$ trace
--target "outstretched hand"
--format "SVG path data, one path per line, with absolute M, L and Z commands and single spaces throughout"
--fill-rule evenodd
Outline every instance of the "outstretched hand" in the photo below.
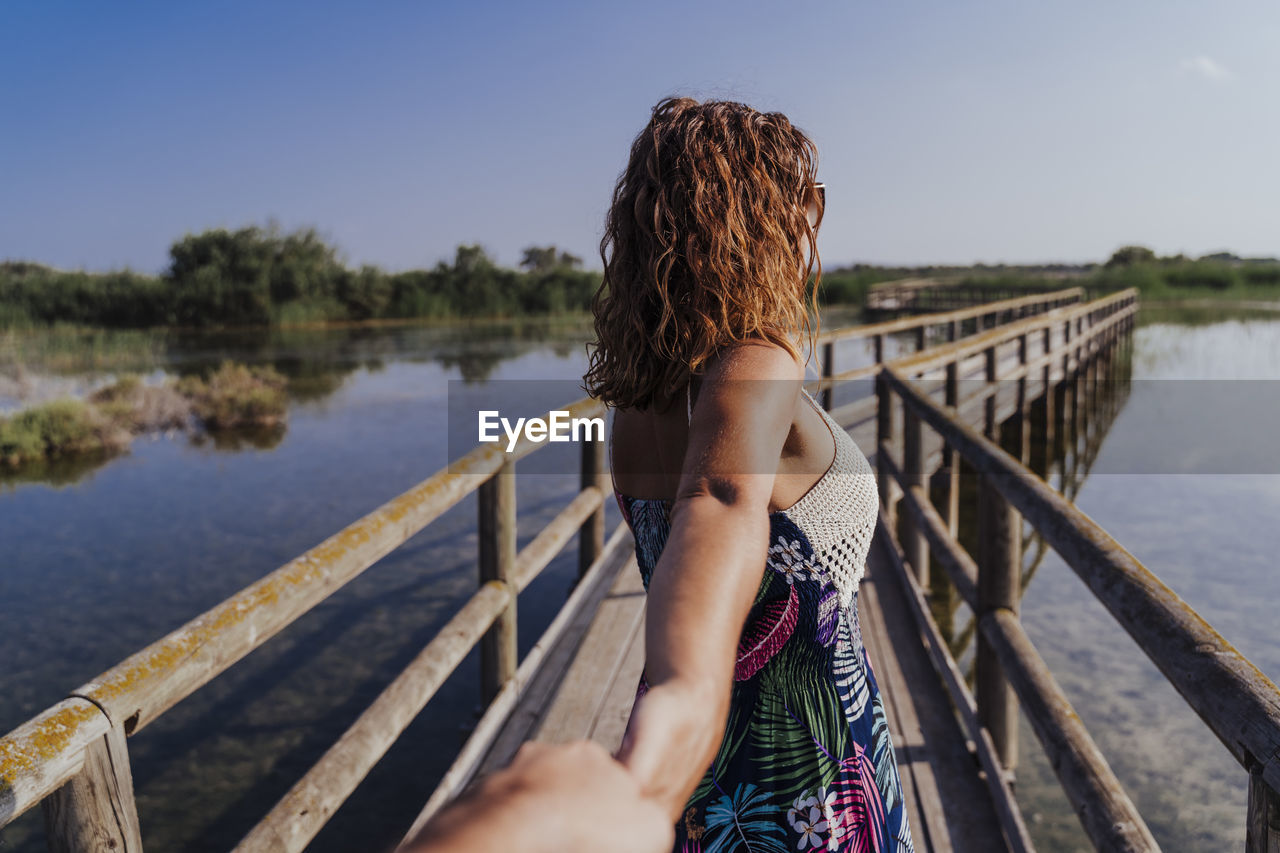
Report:
M 485 853 L 490 850 L 529 853 L 609 850 L 619 853 L 666 853 L 674 845 L 674 828 L 663 808 L 642 795 L 635 778 L 600 746 L 586 740 L 558 746 L 525 742 L 509 766 L 481 780 L 428 824 L 422 834 L 400 853 Z

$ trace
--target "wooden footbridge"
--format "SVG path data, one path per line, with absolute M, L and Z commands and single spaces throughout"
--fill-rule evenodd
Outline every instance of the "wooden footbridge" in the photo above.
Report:
M 1017 766 L 1017 709 L 1026 714 L 1089 838 L 1098 850 L 1156 851 L 1156 841 L 1025 633 L 1018 617 L 1027 521 L 1041 554 L 1050 547 L 1079 575 L 1236 759 L 1248 778 L 1247 851 L 1277 853 L 1280 844 L 1280 690 L 1152 573 L 1036 473 L 1029 437 L 1033 431 L 1087 463 L 1091 424 L 1116 400 L 1108 385 L 1123 381 L 1138 298 L 1130 290 L 1087 301 L 1076 287 L 826 333 L 821 339 L 822 377 L 813 387 L 875 465 L 882 504 L 859 603 L 865 641 L 884 696 L 917 849 L 923 851 L 1033 850 L 1010 786 Z M 504 764 L 523 740 L 562 741 L 586 737 L 616 748 L 627 721 L 643 659 L 644 597 L 625 525 L 606 536 L 604 507 L 610 491 L 602 443 L 583 444 L 580 490 L 559 515 L 523 548 L 516 549 L 515 465 L 540 445 L 524 443 L 507 455 L 487 444 L 72 693 L 0 740 L 0 828 L 30 808 L 42 806 L 51 851 L 139 851 L 142 843 L 130 772 L 128 739 L 477 490 L 480 586 L 463 607 L 350 728 L 240 842 L 237 852 L 303 850 L 474 647 L 480 646 L 485 711 L 419 818 L 419 824 L 481 772 Z M 580 580 L 538 643 L 520 660 L 515 642 L 518 594 L 575 538 Z M 977 647 L 972 688 L 937 621 L 938 600 L 948 596 L 969 606 Z M 977 502 L 978 547 L 973 555 L 959 544 L 961 494 Z M 843 352 L 871 341 L 871 362 L 837 371 Z M 887 339 L 913 336 L 915 351 L 886 360 Z M 585 399 L 571 407 L 578 417 L 604 414 L 600 403 Z M 862 379 L 875 393 L 841 404 L 840 397 Z

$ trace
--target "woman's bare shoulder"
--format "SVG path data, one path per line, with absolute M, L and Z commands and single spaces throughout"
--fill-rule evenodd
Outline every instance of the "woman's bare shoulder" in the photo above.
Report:
M 721 380 L 803 380 L 805 372 L 804 363 L 785 348 L 769 341 L 758 339 L 750 339 L 721 349 L 708 360 L 702 379 Z

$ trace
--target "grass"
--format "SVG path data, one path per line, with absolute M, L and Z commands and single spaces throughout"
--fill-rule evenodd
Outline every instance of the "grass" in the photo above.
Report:
M 0 461 L 11 467 L 70 455 L 109 454 L 123 450 L 128 444 L 129 434 L 91 404 L 71 399 L 60 399 L 24 410 L 8 418 L 0 418 Z
M 126 450 L 134 434 L 191 427 L 194 414 L 197 425 L 219 445 L 239 445 L 238 432 L 250 433 L 250 443 L 260 446 L 265 442 L 278 441 L 287 411 L 287 379 L 273 369 L 226 362 L 207 376 L 191 376 L 160 385 L 146 385 L 135 375 L 123 375 L 113 384 L 93 392 L 87 400 L 61 399 L 24 409 L 8 417 L 0 417 L 0 466 L 15 470 L 70 457 L 104 457 Z
M 219 368 L 206 378 L 195 376 L 184 377 L 175 386 L 178 393 L 190 401 L 194 413 L 210 431 L 243 427 L 267 427 L 277 425 L 284 419 L 287 407 L 286 378 L 270 367 L 251 367 L 231 362 L 224 362 Z

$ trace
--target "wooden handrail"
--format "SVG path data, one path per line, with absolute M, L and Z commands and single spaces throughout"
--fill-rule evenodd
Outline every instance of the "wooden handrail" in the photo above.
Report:
M 1084 295 L 1083 288 L 1076 286 L 1055 291 L 1029 294 L 1024 296 L 943 312 L 935 312 L 845 328 L 835 329 L 819 334 L 816 338 L 817 344 L 872 337 L 965 320 L 1042 303 L 1079 301 Z
M 52 851 L 88 851 L 101 839 L 113 839 L 119 850 L 140 848 L 125 736 L 135 733 L 282 630 L 476 490 L 485 489 L 523 457 L 544 446 L 525 435 L 506 453 L 496 443 L 480 446 L 305 553 L 74 691 L 70 697 L 0 738 L 0 828 L 43 801 Z M 333 795 L 320 805 L 325 821 L 481 638 L 509 615 L 511 621 L 503 626 L 509 657 L 495 668 L 493 692 L 500 693 L 518 674 L 513 656 L 515 598 L 577 533 L 590 558 L 582 568 L 589 569 L 603 558 L 604 500 L 603 441 L 588 441 L 583 448 L 582 489 L 515 557 L 502 559 L 500 576 L 483 583 L 475 594 L 303 780 L 309 785 L 324 777 L 323 789 Z M 571 419 L 604 416 L 605 405 L 586 397 L 562 409 Z M 502 501 L 492 510 L 511 536 L 514 532 L 514 501 Z
M 923 560 L 931 552 L 975 614 L 978 636 L 979 713 L 984 737 L 990 725 L 996 746 L 1012 732 L 1010 721 L 990 712 L 1004 703 L 1006 684 L 1016 693 L 1088 834 L 1099 849 L 1154 850 L 1156 843 L 1020 625 L 1016 612 L 1022 549 L 1017 542 L 1022 518 L 1072 567 L 1249 774 L 1248 852 L 1271 853 L 1280 836 L 1280 690 L 1191 608 L 1102 529 L 996 442 L 997 383 L 1018 382 L 1017 413 L 1027 410 L 1026 380 L 1042 374 L 1048 389 L 1051 368 L 1061 363 L 1074 421 L 1090 401 L 1098 402 L 1098 353 L 1131 329 L 1137 294 L 1128 289 L 1082 305 L 1059 309 L 883 364 L 876 376 L 879 420 L 876 455 L 882 499 L 888 503 L 888 483 L 896 485 L 904 508 L 906 552 Z M 955 530 L 934 507 L 924 483 L 920 439 L 911 435 L 913 421 L 928 424 L 948 448 L 979 471 L 982 556 L 975 562 L 955 540 Z M 984 358 L 986 387 L 965 397 L 986 401 L 982 431 L 958 416 L 956 383 L 962 361 L 977 356 Z M 902 466 L 891 458 L 893 400 L 902 401 L 905 434 Z M 954 663 L 933 627 L 931 644 L 943 647 L 934 659 L 961 707 L 968 691 L 945 676 Z M 946 367 L 947 405 L 939 404 L 915 377 Z M 1018 363 L 997 375 L 998 347 L 1017 342 Z M 897 574 L 924 602 L 919 565 Z M 1029 359 L 1029 335 L 1043 333 L 1045 352 Z M 933 623 L 927 605 L 918 606 L 917 618 L 926 628 Z M 1050 329 L 1064 328 L 1061 345 L 1051 346 Z M 1001 751 L 1002 765 L 1011 770 L 1016 758 Z M 992 665 L 998 663 L 1000 677 L 993 681 Z M 881 509 L 892 520 L 891 504 Z
M 1154 849 L 1155 842 L 1140 815 L 1049 670 L 1023 630 L 1015 612 L 1004 607 L 983 611 L 977 597 L 978 566 L 963 548 L 946 533 L 939 517 L 919 485 L 911 486 L 896 464 L 889 460 L 889 469 L 904 491 L 904 504 L 925 525 L 935 557 L 947 568 L 963 599 L 978 616 L 979 630 L 992 647 L 1048 757 L 1077 813 L 1084 816 L 1086 832 L 1099 849 L 1144 851 Z M 987 729 L 974 717 L 969 737 L 976 737 L 978 728 Z M 909 573 L 905 573 L 918 591 L 923 587 Z
M 1260 763 L 1266 783 L 1280 789 L 1280 690 L 1202 617 L 1095 522 L 988 438 L 951 416 L 934 402 L 921 394 L 891 368 L 885 368 L 885 378 L 892 390 L 982 474 L 996 474 L 995 487 L 1041 534 L 1083 580 L 1244 768 Z

